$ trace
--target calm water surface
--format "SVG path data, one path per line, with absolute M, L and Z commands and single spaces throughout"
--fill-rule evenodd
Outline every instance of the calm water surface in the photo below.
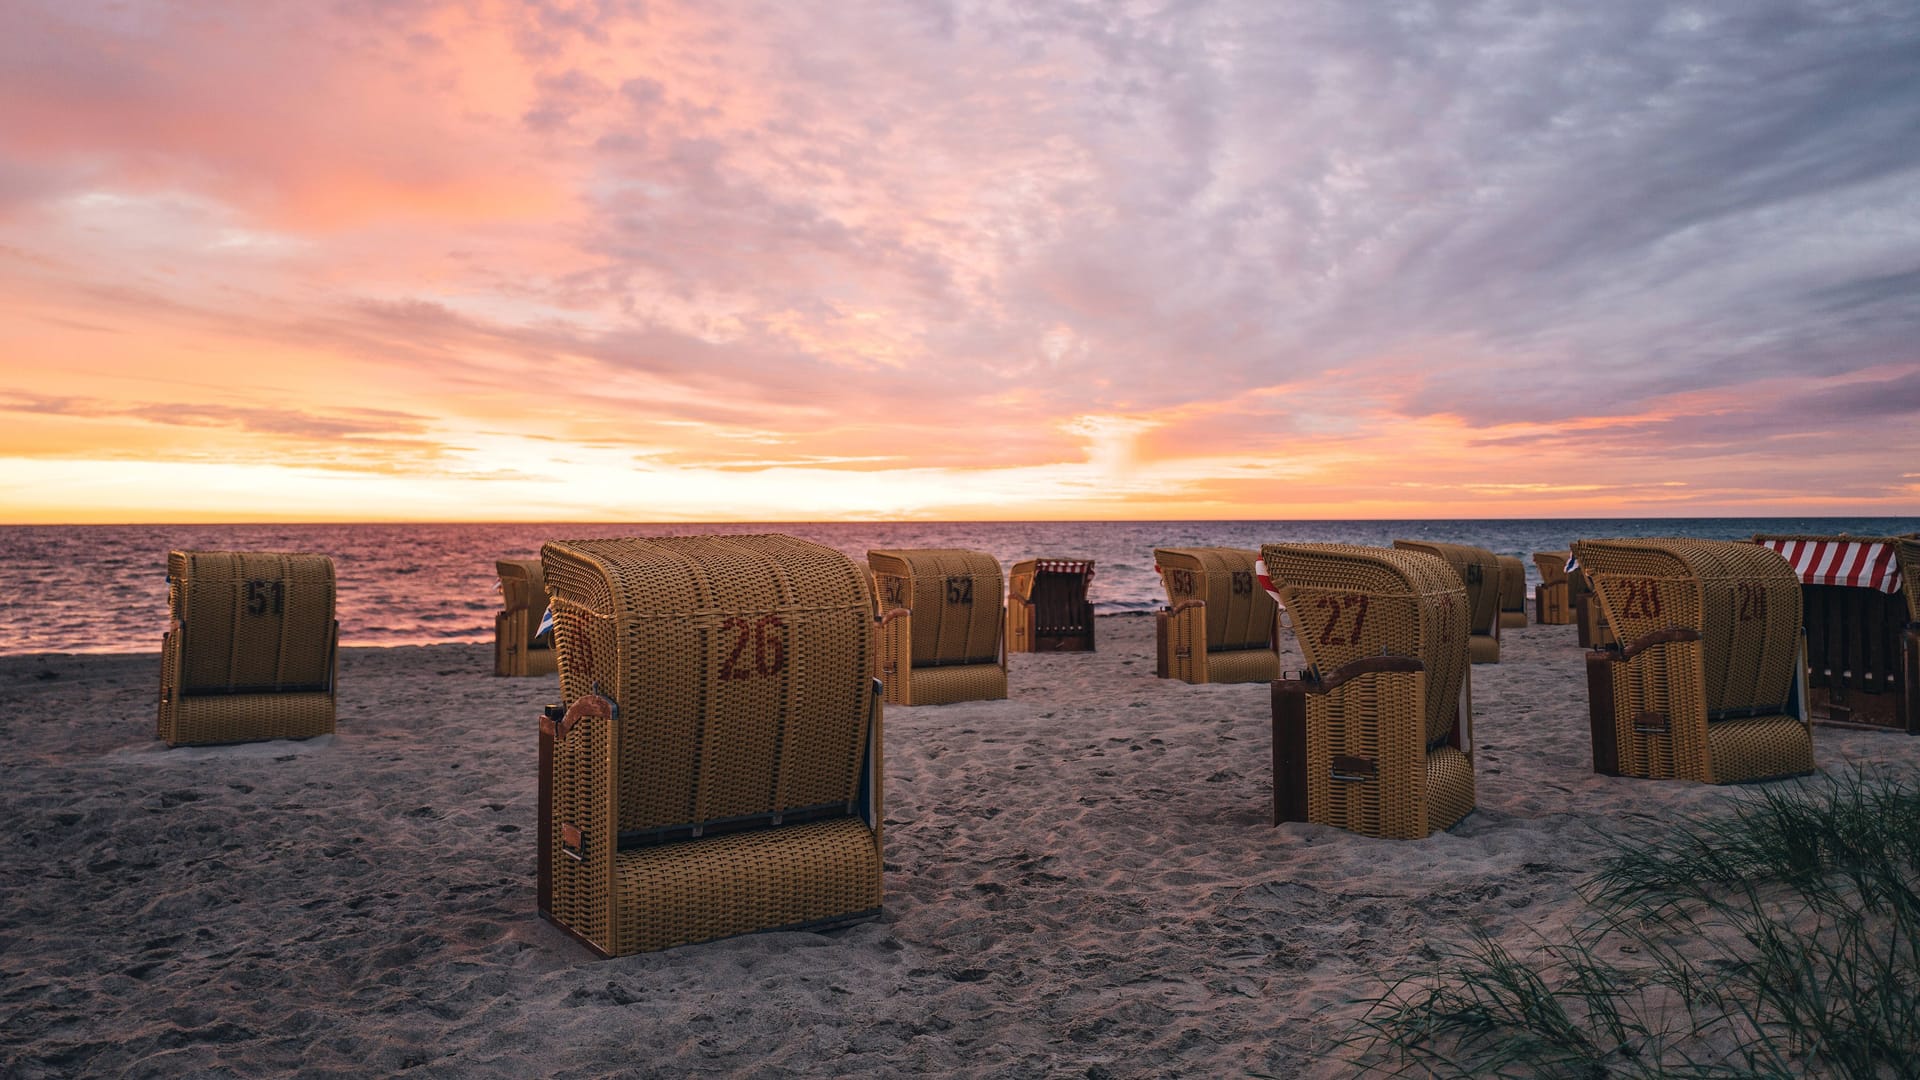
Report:
M 1384 546 L 1399 538 L 1471 543 L 1526 561 L 1530 582 L 1537 579 L 1531 552 L 1563 549 L 1573 539 L 1665 535 L 1741 540 L 1761 531 L 1883 535 L 1920 530 L 1920 518 L 1149 522 L 1041 523 L 1018 522 L 720 525 L 442 524 L 0 526 L 0 563 L 16 571 L 5 589 L 7 616 L 0 620 L 0 653 L 156 651 L 167 621 L 165 555 L 174 548 L 306 551 L 335 558 L 343 645 L 385 645 L 491 641 L 497 603 L 495 558 L 534 557 L 545 540 L 637 535 L 782 532 L 830 545 L 859 560 L 872 548 L 963 547 L 990 552 L 1005 566 L 1028 557 L 1092 558 L 1097 564 L 1091 595 L 1100 612 L 1149 611 L 1163 602 L 1151 555 L 1154 546 L 1256 546 L 1267 541 L 1325 541 Z

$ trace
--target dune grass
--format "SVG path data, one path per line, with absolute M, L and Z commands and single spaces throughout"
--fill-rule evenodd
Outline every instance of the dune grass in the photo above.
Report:
M 1616 1078 L 1920 1077 L 1920 791 L 1896 777 L 1853 770 L 1831 778 L 1762 787 L 1745 794 L 1730 814 L 1680 820 L 1665 836 L 1646 842 L 1621 841 L 1583 891 L 1592 919 L 1519 955 L 1483 934 L 1463 944 L 1437 947 L 1433 970 L 1395 983 L 1364 1003 L 1368 1011 L 1335 1051 L 1365 1073 L 1414 1076 Z

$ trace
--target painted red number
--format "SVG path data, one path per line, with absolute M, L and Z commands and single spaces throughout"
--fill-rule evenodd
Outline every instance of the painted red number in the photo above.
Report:
M 1766 592 L 1762 584 L 1751 582 L 1738 582 L 1737 586 L 1740 599 L 1737 617 L 1738 621 L 1746 622 L 1766 619 Z
M 1176 596 L 1189 596 L 1195 592 L 1195 579 L 1193 571 L 1176 569 L 1169 572 L 1172 591 Z
M 1367 597 L 1363 595 L 1346 595 L 1342 596 L 1322 596 L 1315 607 L 1331 612 L 1318 639 L 1320 644 L 1337 646 L 1358 644 L 1368 605 Z M 1354 617 L 1352 629 L 1345 638 L 1335 636 L 1334 632 L 1344 611 L 1353 611 Z
M 756 673 L 761 676 L 773 676 L 784 670 L 786 659 L 786 646 L 782 636 L 768 633 L 769 628 L 778 629 L 784 628 L 784 624 L 775 615 L 766 615 L 754 623 L 743 617 L 730 617 L 723 622 L 723 630 L 738 630 L 738 635 L 729 654 L 721 666 L 720 678 L 724 681 L 737 681 L 751 679 Z M 741 662 L 750 639 L 754 647 L 754 662 L 751 670 Z
M 1622 591 L 1621 618 L 1656 618 L 1660 616 L 1662 609 L 1657 583 L 1649 579 L 1626 579 L 1621 581 Z

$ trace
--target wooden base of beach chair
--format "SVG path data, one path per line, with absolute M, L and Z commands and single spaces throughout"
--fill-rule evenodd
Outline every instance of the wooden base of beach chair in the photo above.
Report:
M 1616 643 L 1613 633 L 1606 624 L 1599 604 L 1590 590 L 1578 594 L 1574 601 L 1574 620 L 1577 627 L 1579 645 L 1584 648 L 1595 649 L 1606 648 Z
M 1476 796 L 1468 730 L 1458 709 L 1446 738 L 1436 746 L 1421 748 L 1417 730 L 1389 733 L 1371 728 L 1380 717 L 1396 715 L 1381 703 L 1396 697 L 1415 703 L 1425 692 L 1424 666 L 1410 657 L 1382 657 L 1354 662 L 1324 680 L 1308 677 L 1275 680 L 1272 685 L 1274 793 L 1273 823 L 1302 822 L 1331 825 L 1369 836 L 1392 839 L 1418 839 L 1453 826 L 1475 808 Z M 1309 712 L 1325 711 L 1318 724 L 1338 733 L 1341 746 L 1309 737 Z M 1333 696 L 1345 684 L 1362 681 L 1351 706 Z M 1401 714 L 1417 723 L 1418 711 L 1408 709 Z
M 1211 649 L 1207 648 L 1205 603 L 1191 599 L 1156 613 L 1156 676 L 1193 684 L 1222 683 L 1270 682 L 1280 676 L 1278 654 L 1272 646 L 1240 649 Z
M 1808 723 L 1798 715 L 1799 701 L 1788 701 L 1784 712 L 1759 711 L 1754 715 L 1709 716 L 1700 690 L 1703 659 L 1699 632 L 1686 629 L 1670 629 L 1650 634 L 1626 647 L 1591 651 L 1587 658 L 1594 771 L 1600 774 L 1650 779 L 1683 779 L 1720 784 L 1784 778 L 1813 772 L 1815 765 Z
M 1546 625 L 1566 625 L 1572 623 L 1573 619 L 1568 600 L 1568 587 L 1563 581 L 1552 584 L 1541 584 L 1535 588 L 1535 622 Z
M 519 612 L 503 612 L 496 615 L 495 675 L 502 677 L 535 677 L 555 674 L 558 670 L 557 657 L 551 647 L 529 647 L 526 641 L 525 617 Z

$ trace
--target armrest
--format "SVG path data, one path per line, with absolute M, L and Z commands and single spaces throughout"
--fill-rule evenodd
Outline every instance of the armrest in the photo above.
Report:
M 1603 657 L 1611 662 L 1627 662 L 1657 645 L 1679 642 L 1699 641 L 1703 636 L 1697 631 L 1685 628 L 1671 627 L 1655 631 L 1623 646 L 1619 644 L 1611 645 L 1595 652 L 1595 657 Z
M 888 610 L 876 619 L 879 627 L 884 627 L 900 618 L 910 617 L 911 609 L 903 607 L 897 607 Z
M 1187 610 L 1205 607 L 1205 601 L 1198 599 L 1188 599 L 1166 609 L 1168 615 L 1177 615 Z
M 1412 673 L 1425 671 L 1424 663 L 1419 658 L 1395 655 L 1383 655 L 1363 658 L 1350 662 L 1324 678 L 1313 672 L 1304 673 L 1297 679 L 1279 679 L 1273 685 L 1275 693 L 1324 694 L 1364 675 L 1378 673 Z

